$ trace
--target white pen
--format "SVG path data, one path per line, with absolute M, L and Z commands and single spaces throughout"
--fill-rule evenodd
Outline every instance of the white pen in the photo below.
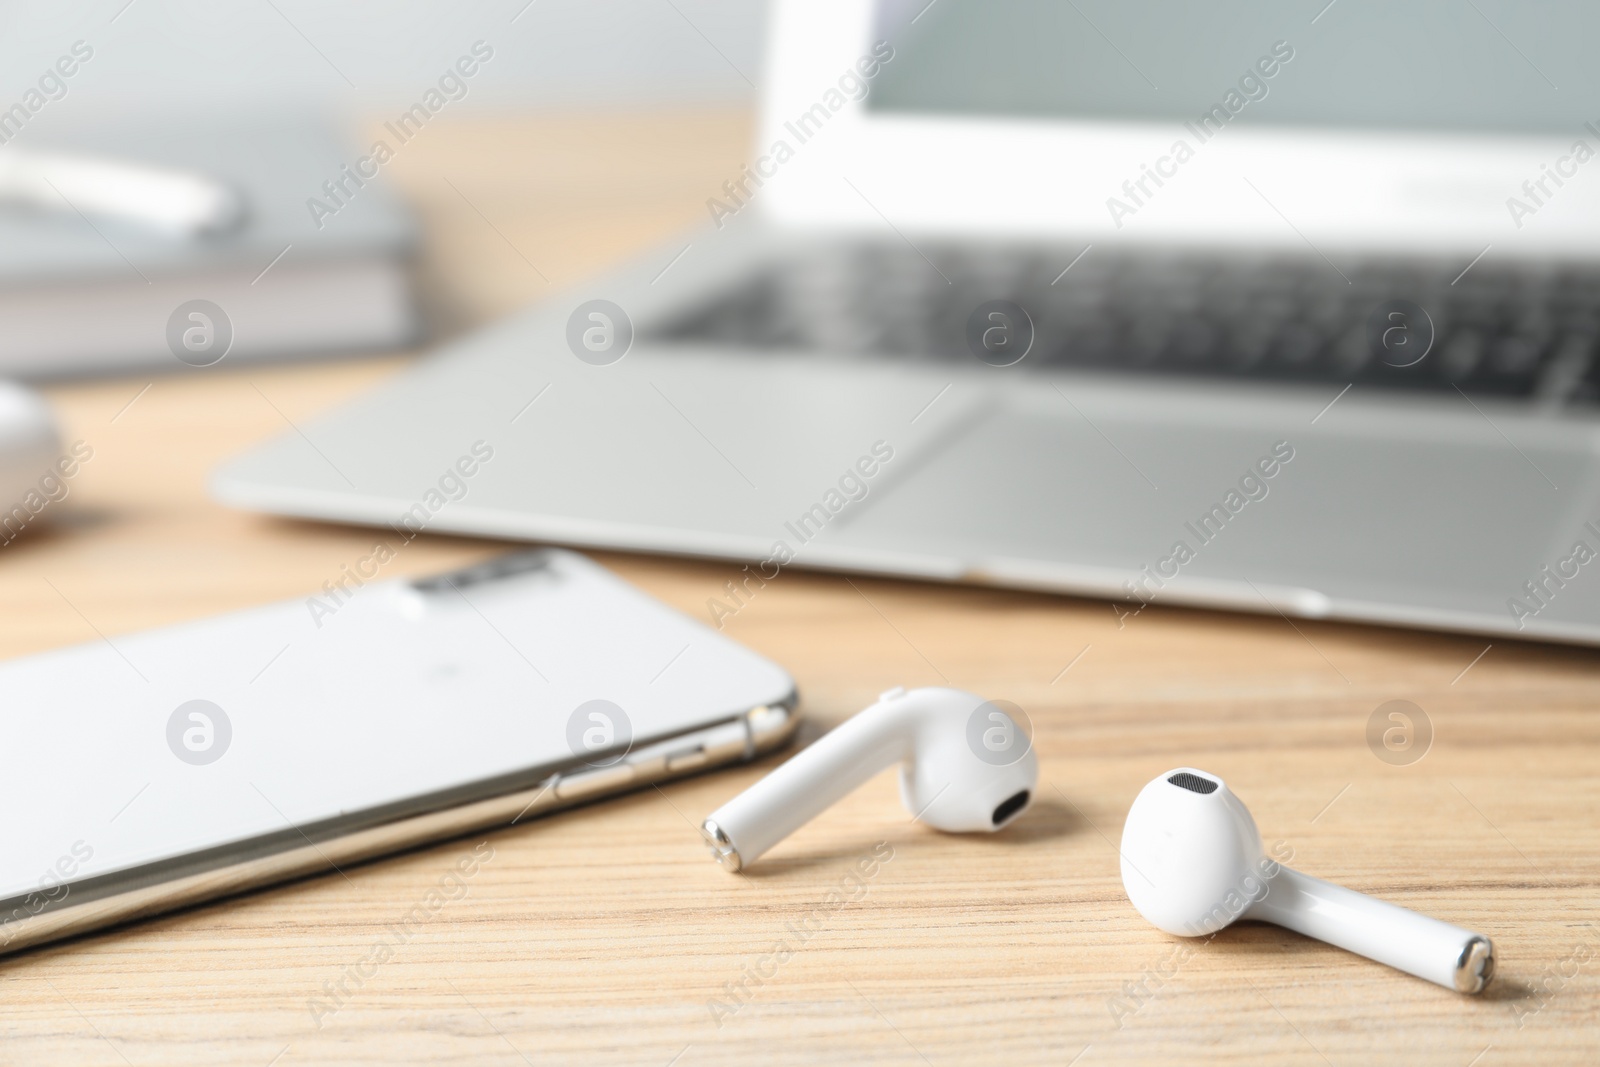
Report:
M 47 210 L 80 212 L 87 216 L 108 216 L 141 225 L 173 237 L 192 238 L 225 232 L 236 227 L 244 218 L 244 204 L 239 194 L 227 184 L 198 172 L 136 163 L 100 156 L 21 150 L 9 145 L 0 151 L 0 201 Z

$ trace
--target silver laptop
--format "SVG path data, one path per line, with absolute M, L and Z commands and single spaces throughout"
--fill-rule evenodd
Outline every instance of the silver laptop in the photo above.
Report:
M 368 395 L 226 464 L 212 482 L 220 500 L 264 512 L 375 525 L 394 547 L 423 530 L 727 558 L 728 580 L 706 604 L 718 624 L 794 566 L 1062 591 L 1106 598 L 1108 619 L 1130 627 L 1149 604 L 1185 604 L 1582 642 L 1600 642 L 1600 422 L 1600 195 L 1600 76 L 1584 51 L 1600 34 L 1600 8 L 1564 2 L 1530 13 L 1501 4 L 1175 3 L 781 0 L 773 8 L 763 127 L 746 164 L 708 192 L 704 227 L 442 351 Z

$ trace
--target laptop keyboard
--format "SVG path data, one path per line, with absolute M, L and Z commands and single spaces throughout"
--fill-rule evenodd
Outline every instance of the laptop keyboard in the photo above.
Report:
M 653 341 L 812 353 L 835 358 L 958 362 L 978 359 L 968 340 L 968 320 L 984 301 L 1008 300 L 1026 310 L 1034 337 L 1025 357 L 1011 370 L 1084 368 L 1137 373 L 1376 385 L 1387 388 L 1454 391 L 1559 404 L 1600 402 L 1600 265 L 1509 266 L 1459 261 L 1337 261 L 1337 268 L 1319 257 L 1128 253 L 1092 249 L 976 249 L 959 245 L 843 244 L 824 246 L 768 267 L 648 333 Z M 1379 342 L 1396 300 L 1409 301 L 1427 314 L 1407 320 L 1392 349 Z

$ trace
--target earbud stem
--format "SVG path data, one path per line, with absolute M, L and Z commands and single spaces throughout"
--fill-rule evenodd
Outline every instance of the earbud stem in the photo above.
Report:
M 1470 994 L 1481 992 L 1494 973 L 1493 947 L 1488 938 L 1383 901 L 1284 867 L 1270 881 L 1268 894 L 1247 909 L 1244 917 L 1276 924 L 1329 943 L 1448 988 Z
M 911 737 L 898 716 L 891 714 L 858 714 L 840 724 L 770 774 L 711 814 L 701 828 L 722 865 L 737 872 L 811 819 L 885 769 L 908 758 Z M 875 705 L 870 711 L 887 711 Z

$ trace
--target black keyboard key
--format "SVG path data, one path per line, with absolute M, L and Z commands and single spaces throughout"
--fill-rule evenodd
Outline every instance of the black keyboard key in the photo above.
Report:
M 1436 366 L 1442 379 L 1451 383 L 1466 381 L 1475 373 L 1483 358 L 1485 343 L 1481 332 L 1471 327 L 1463 327 L 1446 336 L 1438 348 Z
M 1541 402 L 1552 404 L 1560 404 L 1576 398 L 1581 384 L 1593 372 L 1596 350 L 1596 332 L 1579 332 L 1564 335 L 1557 343 L 1554 351 L 1541 369 L 1534 393 Z
M 1540 358 L 1547 345 L 1543 337 L 1535 335 L 1514 335 L 1498 338 L 1491 347 L 1488 355 L 1487 368 L 1490 373 L 1505 379 L 1530 379 L 1539 364 Z
M 1279 333 L 1272 347 L 1272 361 L 1275 367 L 1300 372 L 1308 371 L 1315 365 L 1316 359 L 1327 343 L 1327 333 L 1302 323 L 1293 323 Z
M 1330 369 L 1338 376 L 1355 377 L 1373 357 L 1374 353 L 1365 322 L 1347 329 L 1330 347 L 1328 357 Z

